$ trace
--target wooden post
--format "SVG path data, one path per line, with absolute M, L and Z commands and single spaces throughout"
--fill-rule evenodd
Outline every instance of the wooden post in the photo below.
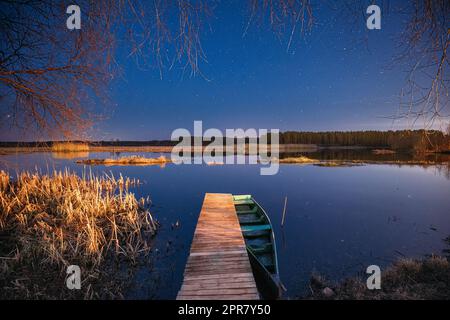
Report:
M 287 197 L 286 195 L 284 203 L 284 207 L 282 216 L 281 227 L 285 226 L 284 225 L 285 217 L 287 202 Z

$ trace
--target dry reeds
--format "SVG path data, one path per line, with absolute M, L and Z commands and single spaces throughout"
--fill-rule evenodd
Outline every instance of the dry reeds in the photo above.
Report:
M 361 166 L 365 165 L 363 163 L 359 163 L 346 161 L 334 161 L 326 160 L 328 161 L 323 161 L 319 163 L 315 163 L 313 164 L 314 166 L 323 167 L 350 167 Z
M 54 152 L 85 152 L 89 151 L 89 144 L 84 142 L 53 142 L 51 147 L 51 151 Z
M 319 161 L 314 159 L 312 159 L 304 156 L 301 156 L 297 157 L 290 157 L 277 160 L 280 162 L 278 163 L 296 164 L 307 164 L 316 163 Z
M 80 164 L 93 165 L 104 165 L 108 166 L 113 165 L 163 165 L 171 162 L 171 159 L 164 157 L 166 156 L 161 156 L 157 158 L 149 158 L 137 156 L 132 156 L 128 157 L 122 157 L 115 159 L 87 159 L 76 161 Z
M 450 263 L 447 258 L 433 255 L 422 260 L 402 259 L 397 261 L 392 265 L 384 269 L 381 275 L 381 290 L 368 290 L 365 278 L 350 278 L 336 284 L 331 283 L 320 276 L 313 275 L 310 282 L 311 294 L 308 298 L 313 299 L 361 300 L 420 300 L 424 299 L 439 300 L 448 300 L 450 297 Z M 324 288 L 332 288 L 332 295 L 324 296 Z
M 51 175 L 42 175 L 38 173 L 23 172 L 13 179 L 5 171 L 0 171 L 0 236 L 3 246 L 0 250 L 3 264 L 0 268 L 1 278 L 7 279 L 12 270 L 23 270 L 34 264 L 54 270 L 65 273 L 65 267 L 71 264 L 76 264 L 82 267 L 85 277 L 93 273 L 98 274 L 107 257 L 125 258 L 134 263 L 139 256 L 148 252 L 150 248 L 147 240 L 155 233 L 156 225 L 148 209 L 149 200 L 135 198 L 134 194 L 129 191 L 129 187 L 138 184 L 139 181 L 121 177 L 117 178 L 106 175 L 99 177 L 88 175 L 81 177 L 67 171 L 55 172 Z M 10 248 L 10 252 L 5 252 L 5 248 Z M 21 276 L 20 272 L 15 277 Z

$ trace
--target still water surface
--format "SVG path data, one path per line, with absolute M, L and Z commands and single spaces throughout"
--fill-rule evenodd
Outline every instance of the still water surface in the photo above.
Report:
M 133 190 L 138 197 L 152 197 L 152 215 L 160 222 L 161 226 L 154 240 L 152 257 L 154 261 L 154 269 L 144 268 L 138 270 L 136 284 L 127 294 L 127 298 L 147 298 L 174 299 L 181 284 L 183 271 L 205 192 L 220 192 L 238 194 L 252 194 L 266 210 L 272 220 L 278 247 L 278 255 L 281 279 L 287 289 L 286 297 L 294 298 L 308 293 L 308 281 L 312 272 L 317 272 L 335 281 L 362 273 L 368 265 L 375 264 L 385 267 L 400 257 L 420 257 L 433 253 L 439 254 L 446 247 L 443 239 L 450 235 L 450 181 L 447 172 L 439 166 L 422 167 L 418 166 L 371 165 L 333 168 L 284 164 L 280 166 L 279 174 L 272 176 L 261 176 L 258 165 L 228 165 L 218 166 L 196 165 L 138 166 L 87 167 L 73 163 L 77 159 L 69 159 L 49 153 L 32 153 L 0 156 L 0 169 L 7 169 L 13 177 L 16 171 L 37 169 L 45 173 L 54 169 L 68 168 L 80 174 L 85 170 L 99 173 L 106 172 L 138 179 L 144 184 Z M 285 226 L 281 227 L 281 215 L 286 195 L 288 199 Z M 89 153 L 79 157 L 101 158 L 111 157 L 111 153 Z M 160 155 L 147 153 L 147 157 Z M 178 220 L 179 227 L 173 227 Z

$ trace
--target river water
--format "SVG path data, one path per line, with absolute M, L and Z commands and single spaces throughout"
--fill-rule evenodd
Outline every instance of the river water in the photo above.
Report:
M 450 235 L 450 190 L 449 167 L 440 165 L 423 166 L 374 164 L 348 167 L 319 167 L 311 165 L 282 164 L 278 174 L 271 176 L 261 176 L 259 165 L 179 165 L 169 164 L 164 167 L 154 166 L 100 166 L 88 167 L 74 163 L 79 158 L 102 158 L 114 156 L 119 154 L 101 153 L 82 154 L 71 156 L 47 153 L 0 155 L 0 169 L 8 170 L 13 177 L 20 170 L 38 170 L 44 173 L 57 169 L 69 168 L 80 174 L 84 171 L 99 173 L 105 172 L 139 179 L 143 184 L 133 190 L 138 198 L 150 196 L 153 204 L 151 208 L 152 214 L 160 223 L 160 228 L 154 240 L 151 258 L 154 259 L 153 268 L 142 268 L 137 271 L 135 284 L 127 294 L 126 298 L 141 298 L 174 299 L 181 285 L 182 275 L 205 192 L 219 192 L 237 194 L 251 194 L 266 210 L 272 221 L 277 242 L 280 277 L 287 290 L 286 298 L 295 298 L 308 293 L 308 282 L 311 274 L 316 271 L 334 282 L 350 276 L 364 275 L 367 266 L 374 264 L 384 268 L 400 257 L 415 258 L 434 253 L 440 254 L 445 247 L 443 239 Z M 281 228 L 281 217 L 285 197 L 288 197 L 285 225 Z M 147 157 L 160 155 L 147 153 Z

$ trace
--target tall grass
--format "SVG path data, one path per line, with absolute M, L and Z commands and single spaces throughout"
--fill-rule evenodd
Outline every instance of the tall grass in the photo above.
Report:
M 89 151 L 89 147 L 88 143 L 82 142 L 53 142 L 52 145 L 51 150 L 54 152 L 84 152 Z
M 315 274 L 310 278 L 310 285 L 311 295 L 307 298 L 314 299 L 359 300 L 421 300 L 425 299 L 438 300 L 450 300 L 450 262 L 448 258 L 439 256 L 432 255 L 421 260 L 403 259 L 398 260 L 392 265 L 384 269 L 381 275 L 381 290 L 368 290 L 366 283 L 367 279 L 363 277 L 349 278 L 337 283 L 327 281 L 323 276 Z M 331 294 L 325 294 L 324 289 L 328 287 Z
M 122 157 L 115 159 L 110 158 L 102 159 L 86 159 L 76 161 L 80 164 L 93 165 L 107 165 L 105 166 L 112 165 L 163 165 L 171 162 L 171 159 L 164 156 L 162 156 L 155 158 L 149 158 L 138 156 L 130 156 L 128 157 Z
M 314 159 L 313 159 L 303 156 L 299 156 L 297 157 L 290 157 L 279 159 L 279 163 L 298 164 L 305 164 L 316 163 L 319 161 Z
M 149 199 L 137 199 L 129 190 L 130 186 L 136 185 L 140 181 L 106 175 L 98 177 L 90 174 L 80 177 L 66 170 L 54 172 L 50 175 L 26 172 L 20 173 L 13 179 L 5 171 L 0 171 L 0 238 L 2 242 L 0 249 L 1 256 L 0 279 L 13 281 L 17 278 L 27 278 L 30 269 L 36 272 L 35 266 L 39 266 L 39 270 L 57 270 L 59 277 L 64 276 L 65 268 L 71 264 L 78 264 L 82 269 L 85 277 L 98 277 L 108 257 L 124 258 L 134 264 L 140 256 L 149 252 L 148 238 L 156 232 L 156 225 L 148 209 Z M 40 283 L 31 281 L 29 285 L 34 286 Z M 27 291 L 32 290 L 25 286 Z

